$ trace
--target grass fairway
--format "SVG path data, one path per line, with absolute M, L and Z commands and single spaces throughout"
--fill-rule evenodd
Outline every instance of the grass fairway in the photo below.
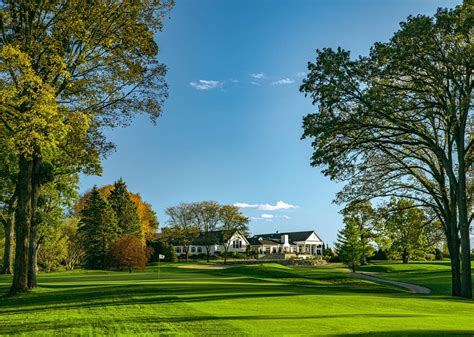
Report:
M 40 287 L 31 293 L 17 298 L 0 300 L 0 335 L 30 336 L 59 335 L 141 335 L 178 334 L 202 336 L 207 335 L 316 335 L 417 336 L 474 335 L 474 302 L 454 299 L 444 295 L 444 286 L 439 286 L 432 295 L 417 295 L 398 288 L 353 278 L 343 270 L 331 268 L 291 268 L 275 265 L 234 267 L 226 269 L 204 269 L 182 268 L 178 265 L 163 265 L 158 279 L 157 267 L 149 267 L 145 272 L 127 273 L 96 271 L 79 271 L 41 274 L 39 278 Z M 0 275 L 0 292 L 5 293 L 8 289 L 10 278 Z M 428 267 L 440 269 L 439 273 L 446 273 L 443 264 Z M 449 270 L 445 279 L 449 281 Z M 377 268 L 390 268 L 381 265 Z

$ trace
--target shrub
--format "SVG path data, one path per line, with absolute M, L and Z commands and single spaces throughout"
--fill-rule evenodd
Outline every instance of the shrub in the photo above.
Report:
M 133 269 L 143 269 L 145 266 L 151 254 L 151 250 L 145 247 L 140 239 L 134 236 L 125 235 L 113 242 L 110 252 L 110 256 L 111 266 L 112 266 L 120 270 L 128 269 L 131 273 Z
M 371 260 L 388 260 L 387 252 L 386 251 L 382 249 L 378 249 L 373 255 L 370 259 Z
M 441 250 L 437 248 L 435 250 L 435 259 L 438 260 L 442 260 L 443 258 L 443 254 Z
M 162 261 L 170 262 L 174 262 L 178 261 L 175 248 L 172 245 L 165 241 L 155 241 L 153 242 L 149 242 L 148 245 L 152 250 L 152 254 L 150 258 L 150 262 L 158 262 L 159 253 L 160 254 L 165 256 L 165 259 Z
M 425 260 L 430 261 L 434 261 L 435 259 L 435 254 L 426 254 L 425 256 Z

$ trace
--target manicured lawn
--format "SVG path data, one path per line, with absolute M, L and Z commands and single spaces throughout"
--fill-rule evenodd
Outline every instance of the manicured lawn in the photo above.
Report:
M 379 274 L 375 276 L 387 279 L 412 283 L 430 288 L 434 294 L 443 295 L 451 295 L 451 286 L 450 261 L 437 261 L 435 262 L 411 262 L 408 264 L 403 264 L 400 262 L 393 262 L 389 263 L 385 262 L 375 263 L 365 266 L 359 267 L 360 271 L 374 272 Z M 474 278 L 474 269 L 473 270 L 473 280 Z M 472 264 L 474 268 L 474 261 Z
M 275 265 L 234 267 L 227 269 L 208 270 L 181 268 L 184 264 L 162 265 L 159 279 L 156 265 L 138 273 L 126 273 L 95 271 L 79 271 L 41 274 L 39 280 L 41 287 L 29 294 L 16 298 L 0 299 L 0 334 L 17 336 L 52 335 L 141 335 L 178 334 L 202 336 L 209 335 L 342 335 L 391 336 L 416 335 L 421 336 L 474 335 L 474 302 L 454 299 L 443 295 L 416 295 L 397 288 L 350 277 L 346 271 L 329 267 L 321 268 L 291 268 Z M 8 289 L 10 278 L 0 275 L 0 293 L 5 293 Z

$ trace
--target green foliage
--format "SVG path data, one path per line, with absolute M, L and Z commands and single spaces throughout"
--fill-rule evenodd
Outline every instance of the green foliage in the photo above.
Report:
M 356 271 L 356 267 L 360 265 L 362 258 L 364 254 L 364 246 L 361 240 L 361 232 L 358 227 L 356 222 L 352 221 L 345 222 L 345 227 L 338 232 L 336 246 L 337 255 L 340 260 L 346 264 L 351 267 L 352 271 L 355 272 Z
M 92 269 L 104 269 L 108 267 L 108 254 L 112 244 L 118 236 L 118 229 L 117 220 L 114 211 L 104 198 L 100 194 L 95 185 L 92 190 L 89 198 L 83 210 L 81 211 L 80 230 L 84 235 L 86 255 L 86 267 Z
M 386 43 L 374 43 L 367 55 L 354 57 L 347 50 L 326 48 L 316 51 L 316 61 L 308 63 L 308 75 L 299 89 L 317 105 L 317 112 L 305 116 L 303 122 L 303 138 L 311 138 L 313 150 L 311 165 L 323 167 L 323 172 L 334 180 L 347 183 L 335 199 L 339 202 L 392 197 L 404 197 L 415 201 L 420 205 L 431 209 L 443 226 L 453 262 L 453 294 L 472 298 L 471 266 L 469 256 L 469 227 L 472 216 L 472 194 L 474 187 L 471 173 L 474 163 L 474 145 L 472 105 L 473 90 L 472 75 L 474 69 L 472 33 L 474 6 L 471 0 L 451 9 L 438 9 L 434 16 L 420 15 L 409 17 Z
M 369 202 L 360 202 L 356 201 L 351 203 L 342 210 L 343 218 L 343 222 L 347 225 L 349 223 L 356 228 L 360 236 L 359 240 L 361 247 L 361 252 L 360 262 L 362 265 L 366 264 L 369 257 L 373 254 L 375 250 L 371 242 L 376 238 L 375 229 L 377 225 L 377 219 L 375 211 Z
M 136 238 L 141 238 L 142 234 L 140 222 L 137 211 L 137 207 L 135 203 L 131 198 L 126 185 L 122 178 L 114 183 L 114 187 L 111 191 L 107 199 L 115 214 L 120 235 L 130 235 L 138 237 Z
M 63 221 L 62 232 L 64 236 L 67 240 L 67 253 L 64 262 L 65 266 L 67 270 L 73 270 L 77 266 L 81 265 L 85 262 L 86 250 L 85 252 L 86 243 L 83 237 L 84 233 L 79 230 L 79 218 L 68 218 Z
M 56 270 L 67 257 L 68 255 L 68 238 L 64 236 L 60 228 L 56 226 L 46 226 L 42 232 L 42 237 L 38 241 L 39 245 L 38 250 L 38 266 L 43 270 L 47 272 L 54 270 Z
M 430 226 L 430 221 L 427 219 L 423 210 L 416 207 L 413 201 L 405 199 L 398 199 L 392 198 L 386 207 L 382 210 L 383 218 L 383 228 L 384 232 L 390 239 L 392 243 L 388 251 L 389 255 L 392 259 L 402 259 L 405 264 L 411 259 L 423 259 L 427 254 L 433 250 L 432 246 L 428 244 L 426 233 L 426 228 Z
M 158 240 L 153 242 L 148 242 L 148 246 L 152 248 L 152 254 L 150 258 L 150 262 L 158 262 L 159 256 L 160 254 L 165 256 L 165 259 L 161 261 L 171 262 L 175 262 L 177 261 L 177 257 L 175 248 L 169 243 L 165 241 L 161 240 Z

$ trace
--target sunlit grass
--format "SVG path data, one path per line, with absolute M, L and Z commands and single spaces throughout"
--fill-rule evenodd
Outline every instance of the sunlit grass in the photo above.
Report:
M 120 335 L 124 336 L 133 334 L 155 336 L 160 334 L 209 335 L 335 335 L 355 334 L 396 336 L 403 335 L 444 335 L 461 334 L 472 335 L 474 331 L 474 302 L 453 299 L 442 294 L 416 295 L 399 288 L 350 277 L 348 271 L 332 268 L 290 268 L 278 265 L 242 266 L 218 270 L 207 270 L 179 268 L 180 264 L 163 264 L 158 274 L 158 266 L 148 267 L 144 272 L 126 273 L 99 271 L 78 271 L 41 274 L 39 278 L 40 287 L 29 294 L 0 300 L 0 334 L 7 335 Z M 427 266 L 421 264 L 419 273 L 429 273 L 435 271 L 448 276 L 441 279 L 449 281 L 449 269 L 445 270 L 444 265 Z M 386 270 L 393 268 L 389 276 L 412 272 L 397 266 L 385 265 Z M 10 280 L 7 276 L 0 276 L 0 292 L 7 293 Z

